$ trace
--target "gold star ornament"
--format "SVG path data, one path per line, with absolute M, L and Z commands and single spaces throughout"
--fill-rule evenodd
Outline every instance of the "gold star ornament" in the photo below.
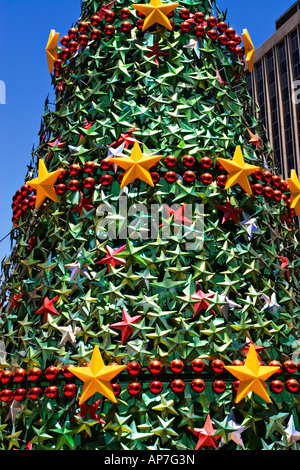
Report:
M 161 25 L 170 30 L 173 30 L 169 19 L 167 15 L 179 6 L 179 3 L 168 3 L 164 4 L 159 0 L 151 0 L 149 4 L 133 4 L 132 7 L 142 14 L 146 16 L 143 26 L 142 31 L 144 31 L 153 25 L 157 23 Z
M 55 30 L 51 30 L 46 48 L 46 52 L 48 65 L 48 69 L 49 73 L 52 73 L 53 69 L 54 63 L 57 59 L 58 54 L 57 51 L 58 42 L 59 38 L 59 34 Z
M 295 213 L 298 217 L 300 214 L 300 183 L 297 174 L 295 170 L 291 170 L 291 178 L 288 178 L 287 181 L 289 186 L 290 192 L 290 196 L 291 202 L 290 207 L 295 210 Z
M 35 209 L 39 209 L 42 204 L 46 198 L 48 198 L 58 203 L 58 198 L 55 191 L 54 184 L 61 172 L 61 168 L 53 172 L 49 173 L 48 172 L 44 162 L 41 158 L 39 161 L 38 177 L 26 183 L 37 191 L 36 198 Z
M 101 394 L 116 404 L 117 401 L 110 381 L 122 371 L 126 366 L 113 365 L 105 366 L 99 350 L 98 346 L 95 346 L 89 367 L 80 367 L 70 366 L 69 371 L 84 382 L 82 392 L 79 403 L 80 406 L 97 392 Z
M 248 65 L 248 69 L 250 73 L 253 71 L 254 59 L 254 53 L 255 49 L 248 32 L 247 29 L 244 29 L 242 35 L 244 45 L 245 53 L 245 59 Z
M 143 154 L 139 145 L 137 141 L 134 144 L 130 157 L 114 157 L 110 160 L 125 170 L 121 185 L 121 189 L 136 179 L 140 179 L 153 187 L 154 185 L 153 181 L 150 174 L 149 169 L 156 163 L 162 159 L 163 155 L 153 156 L 148 156 Z
M 251 345 L 244 365 L 242 366 L 225 366 L 225 369 L 237 378 L 240 382 L 237 392 L 235 403 L 239 402 L 251 392 L 254 392 L 266 402 L 271 402 L 267 390 L 267 386 L 264 382 L 280 368 L 276 366 L 262 366 L 260 365 L 254 345 Z
M 245 163 L 242 151 L 240 146 L 237 146 L 233 159 L 231 161 L 221 158 L 216 159 L 224 168 L 228 173 L 227 183 L 226 184 L 225 189 L 228 189 L 238 183 L 249 195 L 252 195 L 252 190 L 249 181 L 248 177 L 253 173 L 261 167 L 252 165 Z

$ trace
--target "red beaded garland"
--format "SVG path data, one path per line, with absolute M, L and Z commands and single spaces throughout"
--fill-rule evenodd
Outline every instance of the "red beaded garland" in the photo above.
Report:
M 39 387 L 32 387 L 28 392 L 28 394 L 29 398 L 35 401 L 36 400 L 39 398 L 41 398 L 43 394 L 43 390 Z
M 203 360 L 199 358 L 195 358 L 197 359 L 193 359 L 191 363 L 191 367 L 194 372 L 199 373 L 203 371 L 205 367 L 205 364 Z
M 217 374 L 221 374 L 223 372 L 224 368 L 224 362 L 218 359 L 213 361 L 212 360 L 211 366 L 212 370 Z
M 206 173 L 201 176 L 201 181 L 202 179 L 203 184 L 208 185 L 212 183 L 213 181 L 213 177 L 210 173 Z
M 139 374 L 141 370 L 141 366 L 138 362 L 134 361 L 132 362 L 130 362 L 127 366 L 127 371 L 131 376 L 135 376 Z
M 28 379 L 33 382 L 36 382 L 40 380 L 42 376 L 42 372 L 39 368 L 35 367 L 32 367 L 28 372 Z
M 47 380 L 51 381 L 55 380 L 58 376 L 59 374 L 59 370 L 58 368 L 54 366 L 49 366 L 45 371 L 45 376 Z
M 157 360 L 154 360 L 148 364 L 148 369 L 150 373 L 154 375 L 158 375 L 162 370 L 163 367 L 161 362 Z
M 13 400 L 14 396 L 13 395 L 13 391 L 10 389 L 5 389 L 0 392 L 0 397 L 1 401 L 5 403 L 9 403 Z
M 270 382 L 270 388 L 272 392 L 278 394 L 282 392 L 284 388 L 284 385 L 282 381 L 278 380 L 274 380 Z
M 26 389 L 22 388 L 17 388 L 13 393 L 14 399 L 19 402 L 23 402 L 26 398 L 27 397 L 27 393 Z
M 22 368 L 18 368 L 14 373 L 14 381 L 18 383 L 20 383 L 25 380 L 26 376 L 27 378 L 27 372 Z
M 164 163 L 168 168 L 172 168 L 176 166 L 177 162 L 177 158 L 172 155 L 169 155 L 165 158 Z
M 191 155 L 186 155 L 183 157 L 183 161 L 182 159 L 183 164 L 187 167 L 191 167 L 194 166 L 195 162 L 195 158 Z
M 80 182 L 78 180 L 74 179 L 73 179 L 69 182 L 68 187 L 68 189 L 73 192 L 79 191 L 80 187 Z
M 165 180 L 169 183 L 175 183 L 173 182 L 177 181 L 177 175 L 176 173 L 172 171 L 168 171 L 165 175 Z
M 189 184 L 194 182 L 196 179 L 196 174 L 192 171 L 186 171 L 183 175 L 183 180 L 185 183 L 189 183 Z
M 223 393 L 226 389 L 226 385 L 224 381 L 222 380 L 215 380 L 212 384 L 213 391 L 218 394 L 219 394 Z
M 12 382 L 14 376 L 12 372 L 9 370 L 5 370 L 1 372 L 1 374 L 0 379 L 2 384 L 6 385 Z
M 176 379 L 172 381 L 170 385 L 171 388 L 174 393 L 182 393 L 184 391 L 185 387 L 185 383 L 180 379 Z
M 288 392 L 293 393 L 297 393 L 299 389 L 299 382 L 297 380 L 293 379 L 288 379 L 285 383 L 285 388 Z
M 63 387 L 63 392 L 64 396 L 68 397 L 69 398 L 74 398 L 76 396 L 77 392 L 77 388 L 75 384 L 71 383 L 67 384 Z
M 295 362 L 291 360 L 288 360 L 284 362 L 283 365 L 284 372 L 291 374 L 294 374 L 297 370 L 297 366 Z
M 100 180 L 100 184 L 106 187 L 110 186 L 113 182 L 113 177 L 110 175 L 106 174 L 106 175 L 101 176 Z
M 163 385 L 161 381 L 155 380 L 149 384 L 149 388 L 150 392 L 156 395 L 157 394 L 161 393 L 163 389 Z
M 112 389 L 115 396 L 118 397 L 120 395 L 121 391 L 121 385 L 120 387 L 119 383 L 111 383 Z
M 201 393 L 205 388 L 205 384 L 204 380 L 200 379 L 201 378 L 196 378 L 191 382 L 191 386 L 192 390 L 198 393 Z
M 139 395 L 140 394 L 142 389 L 142 385 L 140 383 L 136 382 L 133 382 L 128 385 L 127 389 L 130 395 L 135 396 Z
M 57 398 L 59 394 L 59 390 L 57 386 L 51 385 L 53 386 L 48 386 L 45 391 L 45 396 L 48 398 L 53 399 Z
M 178 374 L 182 372 L 184 368 L 184 362 L 179 359 L 173 359 L 170 364 L 170 368 L 173 373 Z

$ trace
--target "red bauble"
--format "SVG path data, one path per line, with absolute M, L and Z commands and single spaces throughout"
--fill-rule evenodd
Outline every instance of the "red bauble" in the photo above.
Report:
M 95 41 L 99 39 L 101 36 L 101 31 L 99 29 L 95 29 L 91 31 L 90 35 L 91 39 Z
M 165 165 L 169 168 L 172 168 L 176 166 L 177 162 L 177 158 L 172 155 L 168 155 L 165 159 L 164 161 Z
M 210 159 L 212 158 L 207 157 L 203 157 L 200 161 L 200 163 L 203 169 L 207 170 L 211 168 L 213 164 L 212 160 Z
M 277 189 L 278 190 L 274 190 L 274 192 L 273 197 L 276 202 L 280 202 L 282 198 L 283 195 L 282 195 L 281 191 Z
M 100 184 L 103 186 L 107 187 L 112 185 L 113 181 L 113 177 L 110 175 L 106 174 L 102 176 L 101 176 L 100 180 Z
M 27 397 L 27 393 L 26 389 L 22 388 L 18 388 L 14 391 L 13 395 L 15 400 L 19 402 L 23 402 L 26 398 Z
M 114 395 L 117 397 L 120 395 L 121 391 L 121 385 L 120 387 L 119 383 L 111 383 Z
M 78 35 L 78 33 L 77 29 L 73 27 L 74 28 L 72 28 L 68 31 L 68 35 L 70 39 L 77 39 Z
M 83 34 L 87 32 L 88 30 L 88 23 L 83 21 L 82 21 L 78 23 L 78 30 L 80 34 Z
M 177 181 L 177 177 L 178 178 L 176 173 L 172 171 L 168 171 L 165 175 L 165 180 L 169 183 L 175 183 L 173 182 Z
M 232 387 L 233 391 L 236 392 L 237 392 L 238 389 L 240 384 L 240 380 L 235 380 L 234 382 L 233 380 Z
M 62 36 L 62 39 L 61 37 L 60 42 L 63 47 L 67 47 L 70 42 L 70 37 L 65 35 L 66 36 Z
M 273 177 L 270 171 L 263 171 L 262 174 L 262 179 L 265 183 L 269 183 L 268 184 L 272 182 Z
M 226 33 L 226 34 L 230 40 L 234 40 L 236 33 L 236 32 L 233 28 L 229 27 L 231 28 L 227 28 Z
M 227 181 L 227 176 L 225 175 L 219 175 L 216 180 L 217 184 L 220 188 L 225 188 Z
M 270 384 L 270 390 L 274 393 L 278 394 L 282 392 L 284 388 L 284 383 L 279 380 L 273 380 Z
M 109 24 L 104 28 L 104 32 L 107 36 L 111 36 L 110 37 L 114 35 L 115 31 L 115 27 L 113 25 Z
M 22 203 L 21 204 L 21 209 L 23 213 L 27 211 L 29 208 L 29 201 L 28 199 L 24 199 Z
M 63 388 L 63 394 L 68 398 L 74 398 L 76 396 L 77 392 L 77 388 L 75 384 L 73 383 L 68 383 L 70 384 L 66 384 Z
M 153 183 L 155 183 L 155 184 L 159 182 L 160 178 L 160 175 L 156 172 L 151 172 L 150 175 L 152 179 Z
M 273 184 L 276 188 L 280 188 L 281 182 L 281 177 L 277 175 L 273 175 L 272 178 L 272 182 Z
M 131 15 L 131 13 L 129 9 L 127 8 L 122 8 L 119 14 L 121 15 L 119 16 L 123 19 L 128 19 Z
M 215 380 L 212 384 L 213 391 L 218 394 L 222 394 L 226 389 L 226 385 L 224 381 L 222 380 Z
M 80 46 L 84 48 L 88 45 L 89 39 L 87 35 L 83 34 L 81 34 L 78 39 L 78 42 Z
M 64 60 L 68 60 L 71 56 L 72 55 L 70 49 L 68 48 L 66 48 L 62 50 L 61 54 L 61 58 Z
M 115 18 L 115 13 L 111 10 L 107 10 L 104 17 L 105 21 L 109 23 L 113 22 Z
M 180 379 L 176 379 L 172 381 L 170 385 L 171 388 L 174 393 L 182 393 L 184 391 L 185 387 L 185 383 Z
M 94 189 L 96 185 L 96 183 L 95 179 L 91 177 L 88 177 L 84 179 L 83 184 L 84 188 L 89 189 L 87 190 Z
M 94 27 L 98 27 L 100 25 L 101 21 L 98 15 L 94 15 L 92 16 L 90 21 L 92 26 Z
M 51 381 L 55 380 L 58 376 L 59 374 L 59 370 L 58 368 L 54 366 L 49 366 L 45 371 L 45 378 L 50 381 Z
M 63 370 L 62 372 L 64 377 L 65 378 L 69 380 L 69 379 L 74 378 L 74 374 L 71 373 L 69 369 L 70 369 L 71 365 L 67 365 Z
M 208 185 L 212 183 L 213 181 L 213 177 L 210 173 L 206 173 L 202 175 L 201 178 L 203 184 Z
M 189 155 L 185 155 L 183 158 L 183 163 L 186 167 L 190 167 L 194 166 L 195 162 L 195 158 L 193 156 Z
M 139 19 L 136 23 L 136 25 L 137 29 L 141 31 L 143 27 L 144 23 L 144 19 Z
M 149 388 L 150 392 L 156 395 L 157 394 L 161 393 L 163 389 L 163 385 L 162 382 L 158 381 L 159 380 L 154 380 L 149 384 Z
M 217 26 L 218 22 L 216 18 L 212 16 L 211 15 L 208 19 L 207 17 L 207 23 L 208 27 L 213 28 L 215 28 Z
M 196 23 L 203 23 L 205 18 L 205 16 L 203 12 L 196 12 L 193 17 Z
M 200 25 L 197 25 L 194 30 L 197 37 L 200 38 L 205 34 L 205 31 L 204 26 Z
M 264 187 L 263 192 L 265 197 L 269 199 L 271 199 L 272 198 L 274 194 L 274 190 L 269 186 L 265 186 L 267 187 Z
M 79 164 L 74 164 L 70 165 L 70 166 L 68 171 L 71 177 L 75 177 L 78 176 L 81 170 L 81 168 Z
M 191 386 L 192 390 L 198 393 L 201 393 L 205 388 L 205 384 L 204 380 L 200 379 L 201 378 L 196 378 L 191 382 Z
M 172 372 L 176 374 L 178 374 L 182 372 L 184 368 L 184 362 L 179 359 L 175 359 L 171 361 L 170 366 Z
M 124 176 L 124 173 L 120 174 L 119 174 L 117 178 L 117 179 L 119 183 L 120 184 L 121 184 Z
M 28 371 L 28 379 L 32 382 L 36 382 L 40 380 L 42 376 L 42 372 L 39 368 L 35 367 L 34 367 Z
M 21 188 L 21 194 L 23 197 L 27 197 L 31 192 L 31 190 L 30 186 L 29 186 L 26 184 L 24 184 Z
M 28 393 L 29 398 L 35 401 L 43 395 L 43 390 L 39 387 L 34 387 L 30 389 Z
M 192 171 L 186 171 L 183 175 L 183 180 L 184 182 L 189 184 L 193 183 L 196 179 L 196 174 Z
M 148 369 L 150 373 L 154 375 L 158 375 L 162 370 L 163 367 L 161 362 L 157 360 L 154 360 L 148 364 Z
M 286 181 L 282 180 L 281 181 L 280 187 L 279 189 L 283 192 L 285 192 L 288 188 L 288 183 Z
M 14 381 L 18 383 L 19 383 L 23 382 L 26 378 L 27 376 L 27 372 L 22 368 L 18 368 L 14 373 Z
M 224 362 L 221 360 L 218 359 L 213 361 L 212 360 L 211 367 L 214 373 L 219 374 L 221 374 L 223 372 L 224 368 Z
M 73 192 L 79 191 L 80 189 L 80 182 L 78 180 L 74 179 L 73 179 L 69 182 L 68 187 L 68 189 Z
M 199 358 L 197 358 L 192 360 L 191 365 L 192 370 L 197 373 L 201 373 L 204 369 L 205 368 L 205 364 L 203 360 Z
M 190 32 L 191 28 L 191 24 L 189 22 L 185 21 L 180 24 L 180 28 L 183 33 L 187 33 Z
M 57 386 L 55 386 L 51 385 L 53 386 L 48 386 L 45 391 L 45 396 L 48 398 L 53 399 L 57 398 L 59 394 L 59 390 Z
M 245 364 L 240 360 L 234 360 L 231 365 L 232 366 L 242 366 Z
M 190 16 L 190 12 L 187 8 L 183 8 L 179 11 L 179 15 L 181 19 L 185 20 L 189 18 Z
M 221 34 L 220 36 L 219 34 L 218 41 L 221 46 L 226 46 L 228 43 L 228 38 L 225 34 Z
M 68 171 L 65 169 L 61 169 L 60 173 L 57 179 L 58 181 L 62 181 L 66 179 L 68 175 Z
M 13 391 L 10 389 L 5 389 L 0 392 L 0 397 L 1 401 L 5 403 L 9 403 L 13 400 L 14 396 L 13 395 Z
M 96 165 L 93 161 L 89 161 L 84 164 L 83 169 L 85 173 L 92 174 L 95 170 Z
M 65 184 L 62 183 L 58 184 L 55 188 L 55 190 L 56 194 L 61 196 L 65 194 L 66 193 L 68 188 L 67 187 Z
M 288 200 L 288 196 L 285 194 L 283 194 L 282 197 L 283 200 L 285 204 L 286 204 Z
M 112 162 L 110 158 L 106 158 L 104 159 L 100 162 L 100 166 L 101 170 L 108 171 L 110 170 L 112 166 Z
M 259 195 L 263 194 L 264 189 L 262 185 L 259 183 L 255 183 L 257 184 L 252 185 L 252 189 L 254 194 L 257 195 Z
M 216 30 L 214 29 L 212 29 L 207 32 L 207 36 L 212 40 L 214 41 L 218 38 L 218 34 Z
M 226 46 L 227 50 L 231 52 L 236 52 L 236 46 L 237 48 L 235 41 L 231 40 L 229 40 Z
M 120 25 L 120 27 L 121 31 L 126 33 L 130 32 L 132 27 L 131 23 L 127 21 L 123 21 Z
M 136 382 L 131 382 L 127 387 L 128 393 L 133 396 L 136 396 L 140 394 L 142 389 L 142 385 L 140 383 Z
M 132 362 L 130 362 L 127 366 L 127 370 L 128 374 L 132 376 L 136 376 L 140 373 L 141 369 L 141 365 L 138 362 L 134 361 Z
M 299 389 L 299 382 L 297 380 L 293 379 L 288 379 L 285 383 L 285 388 L 288 392 L 293 393 L 297 393 Z
M 69 51 L 70 49 L 71 54 L 72 54 L 78 51 L 79 47 L 79 46 L 78 42 L 74 41 L 71 41 L 68 46 Z
M 297 366 L 295 362 L 291 360 L 288 360 L 284 362 L 283 365 L 284 372 L 288 373 L 289 374 L 295 374 L 293 373 L 297 372 Z
M 5 385 L 6 385 L 12 382 L 14 375 L 10 370 L 5 370 L 1 372 L 1 374 L 0 379 L 2 384 Z
M 223 21 L 221 21 L 217 24 L 217 28 L 220 33 L 224 33 L 226 32 L 228 27 L 227 28 L 227 23 Z
M 234 36 L 234 40 L 238 46 L 239 45 L 240 45 L 242 41 L 242 38 L 238 35 L 237 34 Z

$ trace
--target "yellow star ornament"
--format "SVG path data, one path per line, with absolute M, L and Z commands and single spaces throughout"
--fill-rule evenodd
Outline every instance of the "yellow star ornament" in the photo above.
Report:
M 179 3 L 174 3 L 164 4 L 159 0 L 151 0 L 149 4 L 133 4 L 132 7 L 138 11 L 146 16 L 143 26 L 142 31 L 144 31 L 153 25 L 157 23 L 161 25 L 170 30 L 173 30 L 169 19 L 167 15 L 179 6 Z
M 39 161 L 38 177 L 26 183 L 37 191 L 36 198 L 35 209 L 39 209 L 39 208 L 47 197 L 53 201 L 58 202 L 58 198 L 55 191 L 54 184 L 61 172 L 61 168 L 53 172 L 49 173 L 48 172 L 44 162 L 41 158 Z
M 105 366 L 99 350 L 98 346 L 95 346 L 89 367 L 80 367 L 70 366 L 69 371 L 84 382 L 82 392 L 79 403 L 81 405 L 97 392 L 98 392 L 116 404 L 117 401 L 110 381 L 122 371 L 126 366 L 113 365 L 109 366 Z
M 55 30 L 51 30 L 46 48 L 46 52 L 48 65 L 48 69 L 49 73 L 52 73 L 54 64 L 57 58 L 57 49 L 59 37 L 59 33 L 55 33 L 57 32 Z
M 290 196 L 291 202 L 290 207 L 295 210 L 295 213 L 298 217 L 300 214 L 300 183 L 297 174 L 295 170 L 291 170 L 291 178 L 288 178 L 287 181 L 289 186 L 290 192 Z
M 248 65 L 248 69 L 250 73 L 253 71 L 254 59 L 254 53 L 255 49 L 248 32 L 247 29 L 244 29 L 242 35 L 245 51 L 245 59 Z
M 254 345 L 251 345 L 244 365 L 242 366 L 225 366 L 225 369 L 237 378 L 240 382 L 237 392 L 235 403 L 239 402 L 251 392 L 254 392 L 266 402 L 271 402 L 267 390 L 267 386 L 264 382 L 281 367 L 273 366 L 260 366 L 256 351 Z
M 153 181 L 150 174 L 149 169 L 156 163 L 162 159 L 162 155 L 155 156 L 151 156 L 143 155 L 142 151 L 137 141 L 135 141 L 132 152 L 130 157 L 114 157 L 110 160 L 125 170 L 121 185 L 121 189 L 136 179 L 140 179 L 153 187 L 154 185 Z
M 224 168 L 228 173 L 227 183 L 226 184 L 225 189 L 228 189 L 238 183 L 249 195 L 252 195 L 252 190 L 248 178 L 250 175 L 261 167 L 251 165 L 246 163 L 245 163 L 242 151 L 240 146 L 237 146 L 233 159 L 231 161 L 221 158 L 216 159 Z

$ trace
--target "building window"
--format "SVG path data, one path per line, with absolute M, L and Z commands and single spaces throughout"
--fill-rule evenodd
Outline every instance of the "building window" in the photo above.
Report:
M 272 135 L 273 137 L 272 146 L 277 163 L 279 167 L 279 171 L 282 172 L 281 157 L 280 139 L 279 130 L 278 113 L 277 96 L 274 61 L 274 57 L 273 50 L 267 54 L 266 59 L 267 79 L 269 95 L 270 113 L 271 119 Z
M 265 127 L 266 129 L 266 119 L 265 98 L 264 87 L 263 72 L 262 63 L 261 61 L 256 64 L 255 71 L 256 86 L 257 94 L 257 102 L 260 108 L 260 118 L 262 126 L 261 127 L 261 134 L 264 142 L 266 142 L 266 136 L 264 130 Z
M 298 42 L 298 34 L 297 30 L 296 30 L 291 33 L 290 38 L 291 63 L 292 67 L 292 74 L 293 72 L 292 81 L 296 81 L 300 80 L 300 56 Z M 298 128 L 298 133 L 300 137 L 300 103 L 296 105 L 297 120 Z

